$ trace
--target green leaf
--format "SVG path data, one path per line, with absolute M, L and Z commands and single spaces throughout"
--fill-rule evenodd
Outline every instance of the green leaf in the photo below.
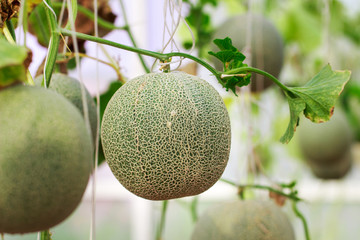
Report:
M 333 113 L 335 104 L 340 94 L 343 90 L 345 85 L 350 78 L 350 71 L 333 71 L 329 65 L 327 65 L 312 79 L 302 87 L 288 87 L 289 92 L 285 92 L 289 104 L 290 112 L 290 121 L 287 129 L 285 133 L 281 138 L 280 141 L 287 144 L 293 136 L 297 126 L 299 123 L 299 116 L 301 112 L 312 121 L 318 123 L 328 121 L 331 117 Z
M 211 54 L 209 55 L 212 55 L 217 58 L 222 62 L 225 63 L 229 62 L 235 58 L 235 54 L 237 53 L 231 50 L 223 50 L 216 53 L 211 51 L 207 53 Z
M 46 11 L 44 3 L 37 5 L 33 10 L 28 19 L 30 30 L 37 38 L 39 43 L 43 46 L 47 46 L 49 45 L 50 35 L 51 35 L 50 28 L 46 14 Z M 57 9 L 56 12 L 57 14 Z
M 248 85 L 250 81 L 251 74 L 246 72 L 236 71 L 237 68 L 245 67 L 248 65 L 243 63 L 246 57 L 240 52 L 239 52 L 237 48 L 232 45 L 232 40 L 228 37 L 224 39 L 216 39 L 212 42 L 217 45 L 220 50 L 216 53 L 211 51 L 207 54 L 214 56 L 223 63 L 224 67 L 224 75 L 221 75 L 222 84 L 227 90 L 231 89 L 236 95 L 236 86 L 240 87 Z M 230 75 L 226 73 L 226 72 L 232 70 Z
M 216 39 L 213 41 L 216 46 L 221 50 L 230 50 L 234 52 L 238 51 L 237 50 L 237 48 L 232 45 L 232 41 L 231 38 L 227 37 L 224 39 Z
M 285 134 L 281 137 L 280 141 L 283 143 L 288 143 L 292 138 L 293 137 L 297 127 L 299 123 L 299 116 L 304 110 L 306 106 L 306 105 L 303 99 L 295 97 L 296 98 L 291 97 L 287 94 L 286 94 L 288 101 L 290 112 L 290 120 L 287 128 Z
M 8 86 L 12 84 L 13 82 L 18 81 L 26 81 L 26 73 L 25 60 L 27 60 L 28 55 L 28 51 L 25 47 L 11 44 L 4 39 L 0 39 L 0 57 L 1 55 L 0 62 L 0 87 Z
M 28 53 L 28 51 L 25 47 L 17 45 L 14 45 L 10 43 L 6 40 L 4 39 L 0 39 L 0 57 L 1 55 L 0 62 L 0 68 L 13 65 L 19 65 L 23 64 L 23 63 L 27 57 Z
M 304 100 L 306 104 L 306 107 L 304 111 L 304 115 L 312 121 L 317 123 L 322 122 L 328 121 L 332 115 L 335 103 L 340 94 L 343 90 L 345 85 L 350 79 L 350 71 L 332 71 L 330 65 L 327 65 L 312 79 L 306 84 L 302 87 L 297 87 L 289 88 L 292 92 Z
M 218 0 L 200 0 L 200 3 L 203 5 L 207 4 L 207 3 L 212 5 L 213 6 L 217 6 Z

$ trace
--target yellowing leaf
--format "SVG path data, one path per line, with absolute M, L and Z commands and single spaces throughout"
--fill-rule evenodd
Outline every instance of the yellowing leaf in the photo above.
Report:
M 296 87 L 290 88 L 292 92 L 304 100 L 306 104 L 306 107 L 304 111 L 304 115 L 312 121 L 317 123 L 322 122 L 328 121 L 332 115 L 334 106 L 337 99 L 340 94 L 343 90 L 345 85 L 350 78 L 350 71 L 332 71 L 330 65 L 327 65 L 312 79 L 306 84 L 302 87 Z
M 287 92 L 285 92 L 289 104 L 290 112 L 290 121 L 287 129 L 285 133 L 281 138 L 280 141 L 287 144 L 293 136 L 297 126 L 299 123 L 299 116 L 301 112 L 312 121 L 318 123 L 328 121 L 331 117 L 333 113 L 336 101 L 340 94 L 343 90 L 345 85 L 350 78 L 350 71 L 333 71 L 329 65 L 327 65 L 313 78 L 306 84 L 302 87 L 289 87 Z

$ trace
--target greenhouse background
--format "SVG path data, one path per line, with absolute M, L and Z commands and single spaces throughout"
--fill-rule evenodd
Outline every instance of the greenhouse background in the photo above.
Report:
M 298 205 L 307 220 L 312 239 L 327 240 L 357 239 L 360 235 L 359 221 L 360 215 L 360 142 L 354 142 L 352 146 L 352 165 L 348 173 L 340 179 L 321 179 L 315 176 L 306 162 L 299 148 L 299 137 L 296 133 L 290 144 L 282 144 L 279 140 L 285 129 L 289 118 L 288 106 L 279 90 L 273 87 L 255 96 L 251 96 L 248 89 L 242 89 L 238 97 L 224 90 L 205 68 L 198 67 L 196 74 L 211 83 L 220 93 L 224 99 L 230 115 L 232 131 L 232 142 L 229 163 L 222 177 L 243 184 L 249 181 L 259 184 L 278 182 L 288 183 L 295 180 L 299 196 L 305 200 Z M 342 29 L 341 18 L 337 18 L 337 9 L 326 12 L 325 5 L 333 6 L 334 0 L 303 1 L 299 0 L 251 0 L 245 1 L 225 0 L 219 2 L 218 6 L 206 8 L 215 27 L 221 25 L 230 15 L 245 14 L 249 3 L 253 12 L 265 15 L 279 30 L 285 42 L 285 51 L 284 64 L 279 78 L 283 83 L 291 85 L 307 82 L 317 71 L 319 63 L 329 62 L 334 69 L 348 69 L 352 71 L 351 82 L 360 85 L 360 2 L 356 0 L 340 0 L 335 2 L 343 5 L 346 15 L 359 20 L 351 27 L 354 33 L 346 35 Z M 160 219 L 161 209 L 161 202 L 142 199 L 127 191 L 114 177 L 106 163 L 102 163 L 97 169 L 96 178 L 96 223 L 95 227 L 96 239 L 139 240 L 147 240 L 154 239 Z M 129 24 L 139 47 L 157 52 L 163 47 L 164 4 L 165 0 L 124 0 Z M 80 205 L 72 215 L 61 224 L 51 229 L 54 240 L 69 239 L 88 239 L 90 234 L 93 182 L 92 176 Z M 191 215 L 191 206 L 194 196 L 169 201 L 163 240 L 177 240 L 190 239 L 195 224 Z M 84 58 L 81 62 L 81 74 L 75 70 L 70 71 L 70 75 L 77 78 L 81 75 L 85 85 L 94 97 L 98 90 L 103 93 L 112 81 L 117 78 L 116 73 L 109 67 L 93 60 Z M 199 215 L 212 205 L 238 200 L 237 189 L 219 180 L 212 188 L 198 196 L 198 211 Z M 119 64 L 126 79 L 130 79 L 145 73 L 136 54 L 113 48 L 109 46 L 103 46 Z M 46 54 L 46 49 L 38 44 L 36 38 L 28 34 L 27 42 L 33 53 L 33 60 L 29 71 L 34 75 Z M 294 215 L 288 200 L 283 209 L 289 217 L 295 229 L 296 239 L 305 239 L 302 222 Z M 114 30 L 103 38 L 129 45 L 132 44 L 126 32 L 121 30 Z M 260 156 L 266 160 L 264 174 L 250 174 L 254 167 L 252 161 L 259 156 L 254 154 L 255 149 L 260 149 Z M 118 0 L 110 0 L 109 4 L 113 13 L 117 16 L 114 25 L 119 26 L 125 25 Z M 180 46 L 183 41 L 191 39 L 189 30 L 181 23 L 174 39 Z M 85 46 L 87 55 L 106 59 L 106 55 L 96 47 L 95 43 L 86 42 Z M 38 237 L 37 233 L 21 235 L 4 235 L 5 240 L 34 240 Z M 301 8 L 303 2 L 316 2 L 322 11 L 315 14 L 308 9 Z M 254 190 L 248 196 L 263 199 L 268 198 L 268 191 Z M 294 25 L 289 27 L 290 19 L 297 20 L 305 26 Z M 183 2 L 182 15 L 188 14 L 188 6 Z M 150 67 L 155 59 L 145 57 L 147 63 Z M 326 26 L 325 17 L 327 13 L 330 18 L 330 26 Z M 289 32 L 293 26 L 298 27 L 298 32 L 294 33 Z M 355 112 L 360 113 L 359 97 L 356 106 Z M 192 63 L 186 59 L 181 66 Z M 166 21 L 173 21 L 168 13 Z M 302 130 L 301 123 L 297 133 Z M 97 75 L 100 81 L 97 85 Z M 299 122 L 308 120 L 302 118 Z M 182 51 L 187 51 L 181 46 Z

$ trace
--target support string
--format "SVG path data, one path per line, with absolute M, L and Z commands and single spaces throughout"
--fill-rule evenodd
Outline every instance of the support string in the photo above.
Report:
M 190 27 L 187 23 L 185 19 L 182 15 L 182 0 L 164 0 L 164 8 L 163 13 L 164 17 L 164 21 L 162 41 L 162 48 L 160 52 L 164 53 L 168 46 L 171 52 L 180 51 L 180 48 L 176 42 L 174 38 L 177 30 L 181 22 L 183 22 L 188 30 L 192 38 L 192 46 L 189 52 L 190 55 L 194 49 L 195 45 L 195 38 L 193 33 Z M 161 69 L 170 64 L 177 63 L 179 64 L 175 69 L 179 68 L 183 59 L 181 56 L 178 60 L 172 61 L 169 63 L 159 63 Z M 153 71 L 157 61 L 156 59 L 151 69 Z M 170 17 L 170 21 L 167 20 L 169 11 Z M 166 37 L 168 35 L 169 38 L 166 42 Z M 169 21 L 171 25 L 169 27 Z

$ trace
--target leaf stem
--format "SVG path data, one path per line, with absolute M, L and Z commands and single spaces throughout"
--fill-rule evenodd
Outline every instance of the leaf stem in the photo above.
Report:
M 8 30 L 12 37 L 12 38 L 16 43 L 16 37 L 14 28 L 13 24 L 11 20 L 7 20 L 6 22 L 6 26 Z
M 162 202 L 162 207 L 160 223 L 158 229 L 156 236 L 156 240 L 160 240 L 162 239 L 162 235 L 164 230 L 166 214 L 167 209 L 168 205 L 168 200 L 166 200 Z
M 302 221 L 305 234 L 305 238 L 306 240 L 310 240 L 310 236 L 308 227 L 307 222 L 304 216 L 299 210 L 297 207 L 297 201 L 294 200 L 292 203 L 292 207 L 294 212 L 298 218 Z
M 195 196 L 192 201 L 190 206 L 191 214 L 193 222 L 197 222 L 198 216 L 197 212 L 198 200 L 198 196 Z
M 45 5 L 47 18 L 50 26 L 51 31 L 51 35 L 49 43 L 48 52 L 46 56 L 44 74 L 44 79 L 47 87 L 48 85 L 49 87 L 52 74 L 56 61 L 56 59 L 60 42 L 60 34 L 59 29 L 57 25 L 56 19 L 56 15 L 52 9 L 51 0 L 44 0 Z
M 282 89 L 286 92 L 291 92 L 291 91 L 288 87 L 283 84 L 275 77 L 269 73 L 266 72 L 257 68 L 251 67 L 239 67 L 241 68 L 237 68 L 224 72 L 224 74 L 236 74 L 244 72 L 252 72 L 260 74 L 270 79 Z
M 250 184 L 240 185 L 228 180 L 224 179 L 220 179 L 220 181 L 224 182 L 239 188 L 253 188 L 267 190 L 276 193 L 276 194 L 284 196 L 295 201 L 302 201 L 302 199 L 298 197 L 293 193 L 288 194 L 274 188 L 267 186 L 255 184 Z
M 119 48 L 125 50 L 148 56 L 156 58 L 164 62 L 168 61 L 170 58 L 175 57 L 181 57 L 190 59 L 200 64 L 206 68 L 219 79 L 220 79 L 220 73 L 214 69 L 211 65 L 201 59 L 186 53 L 176 52 L 164 53 L 160 53 L 147 50 L 135 47 L 133 47 L 118 43 L 104 39 L 96 37 L 81 33 L 74 32 L 66 29 L 61 29 L 60 32 L 65 36 L 70 36 L 73 34 L 75 34 L 77 38 L 91 41 Z M 223 85 L 222 81 L 221 84 Z
M 50 230 L 44 230 L 46 231 L 42 231 L 40 234 L 40 240 L 52 240 Z
M 124 25 L 123 27 L 116 26 L 110 22 L 100 17 L 98 17 L 98 25 L 109 30 L 123 30 L 125 29 Z M 77 7 L 79 12 L 80 12 L 90 19 L 93 20 L 95 19 L 93 11 L 90 10 L 81 5 L 78 5 Z M 54 8 L 61 8 L 63 4 L 62 2 L 53 2 L 52 4 Z M 67 4 L 68 3 L 65 3 L 65 7 Z

